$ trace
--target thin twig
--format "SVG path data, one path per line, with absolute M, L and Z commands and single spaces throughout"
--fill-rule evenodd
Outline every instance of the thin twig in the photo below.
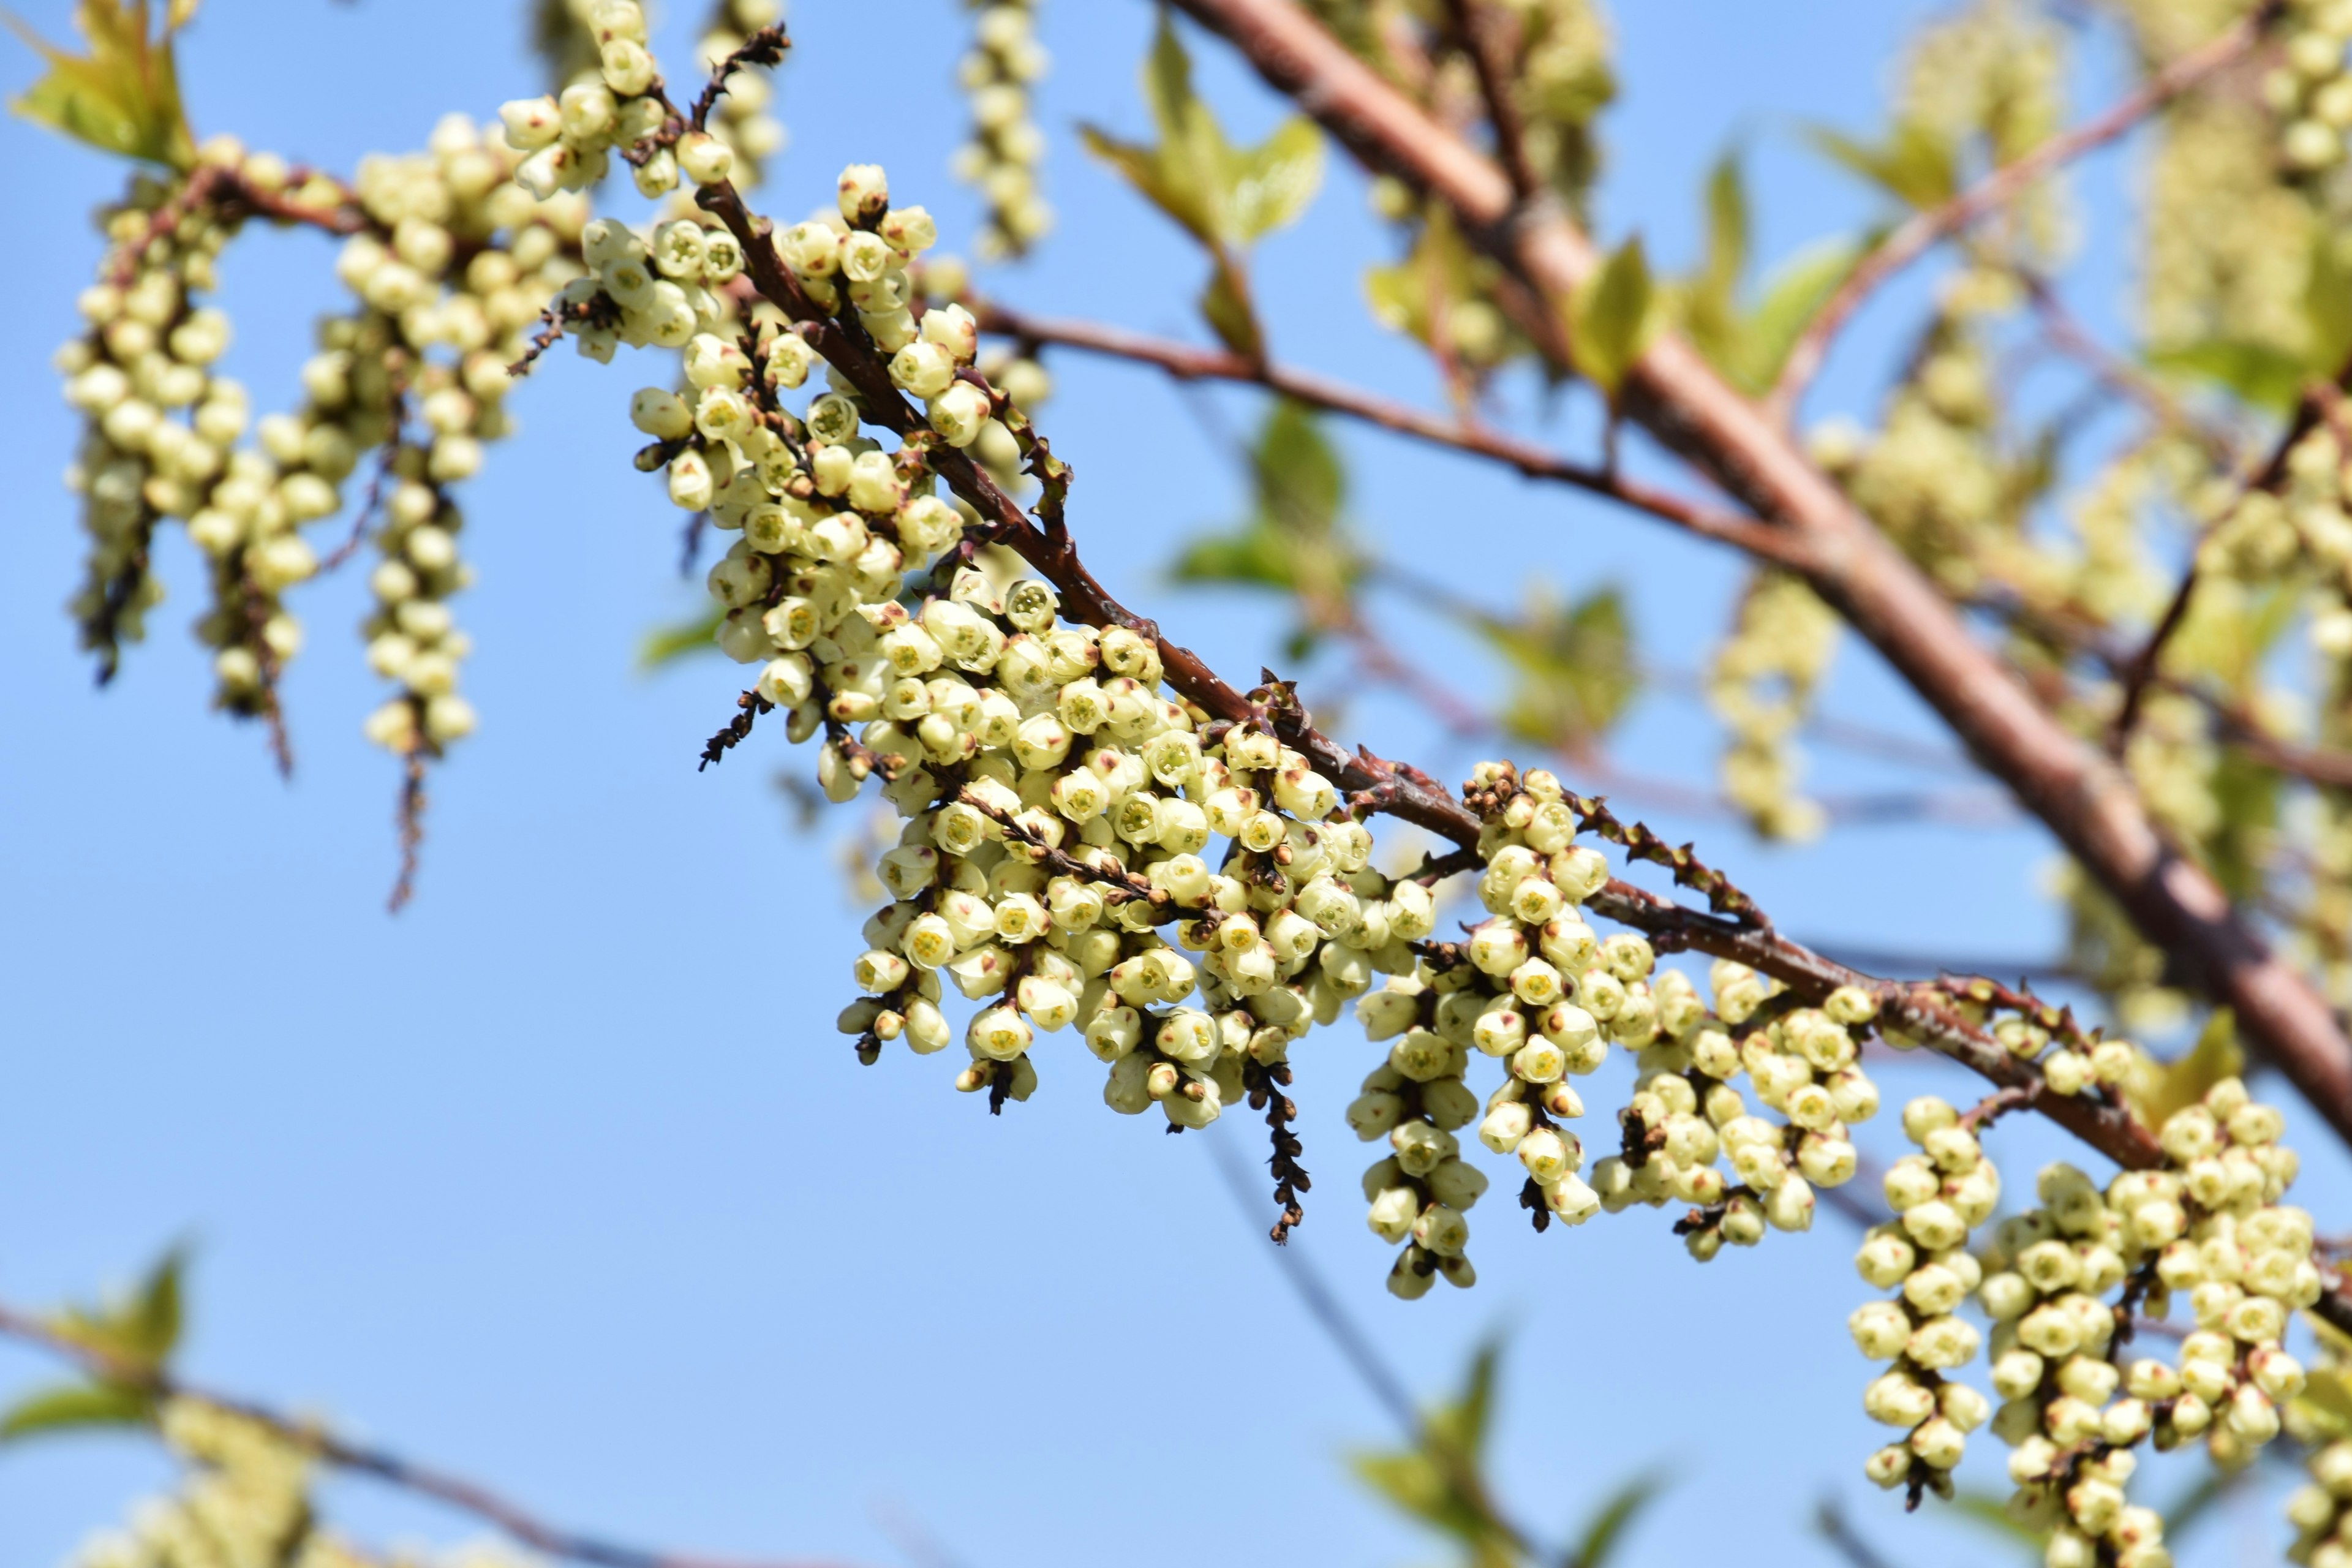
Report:
M 1534 199 L 1542 187 L 1527 153 L 1522 121 L 1513 99 L 1508 41 L 1503 35 L 1510 21 L 1485 0 L 1446 0 L 1450 19 L 1474 68 L 1496 140 L 1497 160 L 1509 176 L 1516 195 L 1522 203 Z
M 2177 97 L 2250 55 L 2280 5 L 2273 0 L 2210 41 L 2170 62 L 2099 115 L 2044 142 L 1937 207 L 1916 213 L 1897 226 L 1852 270 L 1801 334 L 1763 407 L 1769 417 L 1785 426 L 1824 361 L 1829 346 L 1848 318 L 1877 287 L 1941 241 L 2000 207 L 2054 169 L 2121 136 Z
M 37 1346 L 80 1366 L 94 1378 L 162 1400 L 188 1399 L 252 1421 L 322 1462 L 432 1499 L 488 1523 L 524 1547 L 562 1559 L 609 1568 L 762 1568 L 750 1562 L 676 1553 L 625 1546 L 551 1524 L 479 1484 L 338 1436 L 310 1421 L 296 1418 L 251 1401 L 211 1392 L 186 1383 L 163 1368 L 125 1358 L 59 1331 L 34 1313 L 0 1302 L 0 1334 Z M 766 1568 L 820 1568 L 819 1563 L 779 1562 Z
M 1601 468 L 1570 462 L 1538 444 L 1486 427 L 1450 419 L 1307 372 L 1087 321 L 1040 317 L 984 302 L 974 309 L 982 331 L 1040 343 L 1055 344 L 1155 365 L 1181 380 L 1214 379 L 1259 384 L 1302 403 L 1344 415 L 1427 443 L 1503 462 L 1530 479 L 1563 483 L 1615 500 L 1715 541 L 1801 571 L 1809 553 L 1796 534 L 1735 512 L 1673 494 Z

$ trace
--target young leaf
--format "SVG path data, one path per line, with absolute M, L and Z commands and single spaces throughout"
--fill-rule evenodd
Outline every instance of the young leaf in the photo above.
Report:
M 1894 126 L 1885 144 L 1875 146 L 1826 127 L 1809 127 L 1804 134 L 1816 150 L 1913 207 L 1928 209 L 1951 198 L 1958 190 L 1958 150 L 1948 139 L 1916 122 L 1902 121 Z
M 1866 252 L 1864 243 L 1850 239 L 1830 239 L 1807 247 L 1778 269 L 1765 286 L 1763 295 L 1741 326 L 1737 351 L 1724 369 L 1743 390 L 1760 395 L 1776 383 L 1787 357 L 1804 331 Z
M 78 1384 L 40 1390 L 20 1400 L 0 1415 L 0 1442 L 69 1430 L 140 1424 L 151 1416 L 153 1402 L 150 1395 L 139 1390 L 106 1384 Z
M 1574 752 L 1599 743 L 1627 709 L 1640 688 L 1629 623 L 1622 596 L 1613 587 L 1604 587 L 1576 602 L 1563 604 L 1539 583 L 1531 584 L 1527 608 L 1517 620 L 1492 619 L 1477 627 L 1516 668 L 1518 677 L 1501 720 L 1507 731 L 1532 743 Z
M 185 1248 L 176 1245 L 159 1259 L 119 1319 L 119 1339 L 123 1347 L 146 1364 L 162 1365 L 177 1347 L 184 1327 L 182 1286 L 186 1258 Z
M 724 614 L 714 609 L 698 616 L 647 631 L 639 643 L 638 668 L 650 671 L 684 658 L 716 649 L 715 637 Z
M 1656 324 L 1654 312 L 1654 290 L 1642 244 L 1637 236 L 1621 247 L 1577 291 L 1571 301 L 1571 356 L 1576 365 L 1613 404 L 1626 375 L 1646 348 Z
M 2143 1056 L 2122 1086 L 2126 1100 L 2136 1117 L 2150 1129 L 2158 1129 L 2172 1114 L 2200 1100 L 2215 1084 L 2242 1073 L 2245 1058 L 2237 1042 L 2232 1014 L 2227 1007 L 2215 1009 L 2190 1051 L 2170 1063 L 2161 1063 Z
M 2273 345 L 2254 341 L 2217 339 L 2153 351 L 2147 356 L 2150 368 L 2189 374 L 2219 384 L 2252 407 L 2284 416 L 2294 408 L 2308 371 L 2304 360 Z
M 2352 257 L 2335 234 L 2322 232 L 2315 241 L 2305 301 L 2305 313 L 2312 331 L 2308 366 L 2313 374 L 2333 379 L 2352 355 Z
M 149 0 L 81 0 L 74 19 L 90 46 L 88 56 L 75 56 L 44 41 L 11 13 L 0 12 L 0 17 L 48 63 L 48 71 L 10 104 L 16 113 L 108 153 L 184 170 L 194 165 L 195 149 L 180 100 L 171 36 L 183 9 L 175 5 L 161 34 L 151 37 Z
M 1325 164 L 1322 134 L 1311 120 L 1299 115 L 1286 121 L 1255 148 L 1237 151 L 1230 156 L 1225 207 L 1231 227 L 1227 238 L 1244 245 L 1297 220 L 1310 204 L 1319 186 Z
M 1561 1560 L 1561 1568 L 1603 1568 L 1639 1513 L 1665 1488 L 1666 1479 L 1655 1472 L 1643 1472 L 1623 1484 L 1609 1495 L 1587 1521 L 1574 1543 Z

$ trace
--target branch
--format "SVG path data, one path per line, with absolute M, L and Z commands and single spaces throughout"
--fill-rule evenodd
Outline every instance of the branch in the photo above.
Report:
M 2230 1004 L 2262 1057 L 2280 1068 L 2337 1132 L 2352 1139 L 2352 1044 L 2306 978 L 2277 957 L 2210 877 L 2172 850 L 2124 773 L 2037 702 L 1999 657 L 1975 641 L 1952 604 L 1799 451 L 1785 429 L 1727 384 L 1685 342 L 1668 332 L 1655 339 L 1622 388 L 1626 413 L 1766 521 L 1803 538 L 1814 561 L 1800 574 L 1879 650 L 1992 774 L 2000 778 L 2123 907 L 2139 930 L 2218 1001 Z M 1596 247 L 1555 201 L 1518 210 L 1506 174 L 1360 61 L 1292 0 L 1175 0 L 1194 19 L 1228 39 L 1276 89 L 1292 98 L 1363 162 L 1450 205 L 1472 239 L 1555 306 L 1601 264 Z
M 1315 374 L 1088 321 L 1035 317 L 1003 306 L 982 303 L 973 309 L 982 331 L 1034 343 L 1057 345 L 1158 366 L 1180 381 L 1219 380 L 1257 384 L 1304 404 L 1338 413 L 1426 443 L 1502 462 L 1529 479 L 1562 483 L 1616 500 L 1710 540 L 1729 544 L 1796 571 L 1807 564 L 1804 542 L 1789 531 L 1663 491 L 1617 472 L 1567 461 L 1539 445 L 1487 428 L 1440 416 Z
M 625 1546 L 551 1525 L 477 1483 L 414 1463 L 382 1449 L 344 1439 L 311 1423 L 254 1403 L 203 1390 L 180 1380 L 162 1368 L 126 1358 L 63 1332 L 32 1313 L 0 1301 L 0 1332 L 76 1363 L 92 1377 L 163 1400 L 184 1398 L 221 1409 L 268 1428 L 279 1438 L 335 1468 L 362 1474 L 436 1500 L 486 1522 L 526 1548 L 555 1557 L 606 1568 L 825 1568 L 808 1562 L 758 1564 L 744 1561 L 677 1554 Z
M 2123 697 L 2111 729 L 2108 750 L 2119 758 L 2125 752 L 2138 718 L 2145 694 L 2156 675 L 2164 647 L 2184 621 L 2200 580 L 2199 546 L 2227 525 L 2254 494 L 2276 492 L 2290 478 L 2290 458 L 2302 440 L 2327 418 L 2331 400 L 2352 384 L 2352 357 L 2347 359 L 2332 382 L 2306 387 L 2288 426 L 2260 468 L 2245 480 L 2227 508 L 2202 529 L 2174 593 L 2143 646 L 2119 673 L 2124 684 Z
M 1118 602 L 1084 565 L 1066 527 L 1041 528 L 967 453 L 932 439 L 928 426 L 894 384 L 880 353 L 850 315 L 836 322 L 814 306 L 780 260 L 766 220 L 754 220 L 730 183 L 701 188 L 697 202 L 724 224 L 742 246 L 752 283 L 858 393 L 866 418 L 922 446 L 936 474 L 974 510 L 988 541 L 1010 548 L 1060 593 L 1063 614 L 1095 627 L 1121 626 L 1156 642 L 1167 682 L 1215 721 L 1265 725 L 1345 793 L 1351 810 L 1386 814 L 1422 826 L 1475 856 L 1484 826 L 1481 818 L 1416 768 L 1382 760 L 1362 746 L 1351 753 L 1317 729 L 1286 687 L 1271 682 L 1246 695 L 1228 685 L 1198 656 Z M 1836 963 L 1777 932 L 1722 876 L 1635 828 L 1611 834 L 1635 854 L 1658 860 L 1727 913 L 1699 910 L 1614 879 L 1585 901 L 1595 914 L 1646 933 L 1658 953 L 1690 950 L 1736 961 L 1780 982 L 1798 1001 L 1817 1005 L 1840 987 L 1855 986 L 1874 997 L 1880 1025 L 1960 1063 L 2127 1169 L 2152 1169 L 2165 1161 L 2153 1134 L 2119 1102 L 2053 1090 L 2040 1071 L 1962 1016 L 1939 986 L 1896 984 Z M 2223 971 L 2248 1033 L 2267 1040 L 2299 1085 L 2320 1077 L 2316 1052 L 2347 1053 L 2333 1016 L 2294 972 L 2258 949 Z M 1938 651 L 1959 677 L 1987 680 L 2056 739 L 2060 757 L 2087 756 L 1959 627 L 1948 603 L 1921 582 L 1919 614 L 1934 614 L 1952 627 L 1950 646 Z M 2214 902 L 2203 918 L 2220 938 L 2252 945 L 2200 872 L 2169 854 L 2141 817 L 2139 830 L 2154 843 L 2150 890 L 2197 909 L 2203 896 Z M 1230 8 L 1304 29 L 1371 90 L 1389 91 L 1286 0 L 1178 0 L 1196 14 Z M 1033 433 L 1024 437 L 1030 468 L 1047 486 L 1041 510 L 1057 521 L 1070 472 Z M 1856 519 L 1857 534 L 1835 540 L 1853 566 L 1916 577 Z M 2096 791 L 2082 803 L 2106 821 L 2128 802 L 2128 786 L 2094 752 Z M 2352 1332 L 2352 1294 L 2328 1295 L 2314 1310 Z M 2316 1011 L 2319 1040 L 2284 1026 L 2303 1024 L 2298 998 Z M 2305 1090 L 2324 1111 L 2346 1112 L 2352 1091 L 2325 1097 Z M 1601 803 L 1575 802 L 1589 825 L 1601 825 Z M 1780 440 L 1740 404 L 1759 442 Z M 1295 56 L 1276 55 L 1272 68 L 1296 65 Z M 1304 100 L 1322 114 L 1324 100 L 1308 93 Z
M 1474 68 L 1496 140 L 1497 155 L 1520 202 L 1533 201 L 1542 187 L 1526 153 L 1522 121 L 1512 100 L 1507 43 L 1503 32 L 1509 23 L 1485 0 L 1447 0 L 1446 8 L 1451 21 Z
M 1874 289 L 1946 238 L 2014 199 L 2031 184 L 2061 165 L 2124 134 L 2172 100 L 2250 54 L 2280 5 L 2270 2 L 2212 39 L 2150 75 L 2139 87 L 2096 117 L 2047 141 L 1937 207 L 1913 214 L 1857 265 L 1801 334 L 1764 405 L 1768 417 L 1786 426 L 1824 360 L 1831 342 L 1843 325 Z

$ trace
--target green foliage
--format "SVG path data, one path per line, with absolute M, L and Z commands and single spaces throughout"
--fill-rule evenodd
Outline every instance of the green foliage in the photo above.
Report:
M 2144 1057 L 2122 1087 L 2127 1106 L 2146 1126 L 2158 1129 L 2170 1115 L 2200 1100 L 2216 1083 L 2242 1074 L 2245 1056 L 2238 1042 L 2231 1010 L 2222 1007 L 2212 1012 L 2191 1050 L 2168 1064 Z
M 165 1368 L 184 1331 L 183 1283 L 187 1252 L 176 1245 L 156 1262 L 129 1297 L 89 1308 L 68 1307 L 50 1319 L 47 1326 L 61 1338 L 96 1352 L 124 1373 L 121 1378 L 96 1377 L 88 1383 L 46 1388 L 16 1401 L 0 1417 L 0 1439 L 146 1421 L 153 1411 L 153 1394 L 142 1382 Z
M 152 1417 L 153 1397 L 140 1390 L 117 1384 L 93 1383 L 56 1385 L 22 1397 L 0 1415 L 0 1441 L 76 1430 L 138 1425 Z
M 1910 207 L 1925 209 L 1939 205 L 1956 195 L 1961 185 L 1958 150 L 1949 139 L 1916 121 L 1898 121 L 1882 142 L 1872 143 L 1824 126 L 1807 127 L 1805 138 L 1820 153 Z
M 716 651 L 715 635 L 725 616 L 723 609 L 713 607 L 687 619 L 655 627 L 646 633 L 639 642 L 637 662 L 641 670 L 651 671 L 688 658 Z
M 1539 580 L 1531 584 L 1525 610 L 1516 621 L 1492 617 L 1477 628 L 1511 665 L 1516 676 L 1512 695 L 1501 716 L 1505 730 L 1515 737 L 1572 754 L 1596 746 L 1624 713 L 1640 689 L 1630 622 L 1622 595 L 1614 586 L 1604 586 L 1574 600 L 1562 600 Z
M 1397 1509 L 1462 1547 L 1464 1563 L 1473 1568 L 1508 1568 L 1521 1561 L 1517 1545 L 1496 1517 L 1481 1473 L 1482 1450 L 1489 1422 L 1499 1345 L 1490 1339 L 1476 1349 L 1461 1394 L 1426 1414 L 1413 1445 L 1404 1448 L 1359 1453 L 1349 1461 L 1357 1477 Z
M 45 41 L 12 14 L 0 12 L 14 31 L 46 59 L 49 70 L 10 104 L 16 113 L 110 153 L 184 171 L 194 163 L 195 148 L 180 98 L 173 47 L 174 31 L 194 13 L 194 0 L 173 0 L 159 33 L 152 34 L 149 0 L 82 0 L 75 14 L 76 26 L 89 42 L 89 55 L 74 55 Z
M 1488 1339 L 1475 1349 L 1460 1394 L 1427 1413 L 1410 1447 L 1359 1453 L 1349 1460 L 1357 1477 L 1395 1508 L 1459 1546 L 1465 1568 L 1517 1568 L 1554 1563 L 1558 1568 L 1606 1568 L 1637 1517 L 1664 1489 L 1664 1479 L 1652 1471 L 1637 1475 L 1612 1490 L 1572 1533 L 1571 1542 L 1554 1558 L 1526 1541 L 1499 1510 L 1482 1467 L 1502 1348 L 1499 1340 Z
M 1741 308 L 1741 288 L 1748 259 L 1750 216 L 1744 184 L 1737 159 L 1726 155 L 1712 171 L 1706 190 L 1707 243 L 1699 268 L 1675 288 L 1674 301 L 1681 328 L 1696 348 L 1738 388 L 1756 395 L 1769 390 L 1801 334 L 1847 277 L 1864 251 L 1864 245 L 1845 237 L 1821 241 L 1800 251 L 1774 273 L 1751 309 Z
M 1250 511 L 1234 528 L 1196 538 L 1181 553 L 1171 573 L 1179 582 L 1241 584 L 1271 588 L 1298 596 L 1310 622 L 1343 612 L 1361 565 L 1341 523 L 1346 478 L 1339 457 L 1310 409 L 1284 398 L 1272 403 L 1249 458 L 1252 489 Z
M 2224 390 L 2249 406 L 2284 418 L 2294 412 L 2312 379 L 2335 380 L 2352 361 L 2352 256 L 2340 237 L 2323 231 L 2312 245 L 2308 277 L 2301 305 L 2307 330 L 2305 350 L 2298 354 L 2268 341 L 2221 337 L 2158 348 L 2146 355 L 2152 368 L 2182 375 Z
M 1605 1568 L 1639 1514 L 1664 1489 L 1667 1481 L 1657 1472 L 1643 1472 L 1623 1484 L 1603 1500 L 1589 1519 L 1572 1548 L 1561 1560 L 1560 1568 Z
M 1611 255 L 1602 267 L 1578 288 L 1570 300 L 1570 353 L 1576 367 L 1614 404 L 1627 375 L 1662 323 L 1656 308 L 1658 297 L 1639 237 L 1633 237 Z
M 1087 148 L 1203 246 L 1213 260 L 1213 275 L 1199 301 L 1205 320 L 1227 347 L 1253 357 L 1262 353 L 1263 340 L 1252 304 L 1242 252 L 1265 235 L 1295 222 L 1310 204 L 1323 175 L 1323 142 L 1311 119 L 1293 116 L 1255 148 L 1230 144 L 1210 107 L 1193 92 L 1189 58 L 1170 17 L 1162 12 L 1141 81 L 1158 132 L 1156 144 L 1125 142 L 1090 124 L 1079 129 Z

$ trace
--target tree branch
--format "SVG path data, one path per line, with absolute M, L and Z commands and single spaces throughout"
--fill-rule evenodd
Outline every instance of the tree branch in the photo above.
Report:
M 1763 407 L 1775 424 L 1787 424 L 1819 370 L 1837 332 L 1874 289 L 1937 244 L 2015 198 L 2033 183 L 2059 166 L 2120 136 L 2179 95 L 2250 54 L 2280 6 L 2273 0 L 2206 43 L 2150 75 L 2138 88 L 2090 121 L 2050 139 L 1938 206 L 1916 213 L 1896 227 L 1854 268 L 1800 336 Z
M 475 1482 L 417 1464 L 382 1449 L 347 1440 L 314 1424 L 252 1402 L 204 1390 L 181 1380 L 162 1368 L 121 1357 L 57 1329 L 34 1313 L 0 1302 L 0 1332 L 76 1363 L 94 1378 L 161 1399 L 186 1398 L 223 1410 L 266 1427 L 292 1446 L 337 1468 L 365 1475 L 440 1502 L 489 1524 L 522 1546 L 551 1556 L 605 1568 L 825 1568 L 819 1563 L 775 1561 L 769 1563 L 680 1554 L 625 1546 L 551 1525 Z
M 1667 492 L 1612 471 L 1567 461 L 1539 445 L 1479 426 L 1449 419 L 1318 374 L 1089 321 L 1034 316 L 1004 306 L 982 302 L 973 311 L 982 331 L 1040 344 L 1054 344 L 1157 366 L 1181 381 L 1220 380 L 1256 384 L 1311 405 L 1360 420 L 1429 444 L 1502 462 L 1529 479 L 1562 483 L 1611 499 L 1697 534 L 1800 571 L 1806 560 L 1804 542 L 1788 531 Z
M 1999 658 L 1973 639 L 1953 605 L 1799 451 L 1784 429 L 1729 386 L 1679 337 L 1663 333 L 1632 371 L 1623 392 L 1628 414 L 1764 520 L 1803 537 L 1816 557 L 1806 580 L 1884 655 L 1991 773 L 2000 778 L 2129 913 L 2136 925 L 2216 1000 L 2231 1005 L 2250 1039 L 2338 1132 L 2352 1139 L 2352 1045 L 2305 977 L 2277 957 L 2210 877 L 2171 849 L 2122 772 L 2042 707 Z M 1596 247 L 1554 201 L 1519 210 L 1502 172 L 1366 67 L 1291 0 L 1175 0 L 1190 16 L 1229 40 L 1275 89 L 1292 98 L 1362 161 L 1451 205 L 1472 238 L 1555 305 L 1600 266 Z
M 935 473 L 974 510 L 990 542 L 1009 547 L 1060 593 L 1062 614 L 1096 627 L 1122 626 L 1156 642 L 1167 682 L 1214 721 L 1265 725 L 1346 794 L 1351 808 L 1412 821 L 1475 857 L 1483 821 L 1419 769 L 1381 759 L 1362 746 L 1351 754 L 1317 728 L 1286 687 L 1271 683 L 1244 695 L 1226 683 L 1198 656 L 1118 602 L 1083 564 L 1066 527 L 1042 528 L 967 454 L 933 439 L 928 426 L 896 386 L 878 351 L 850 314 L 836 321 L 816 308 L 781 261 L 765 219 L 753 219 L 730 183 L 701 188 L 697 200 L 736 236 L 754 285 L 858 392 L 866 419 L 923 445 Z M 1810 1004 L 1850 985 L 1873 996 L 1880 1026 L 1960 1063 L 2128 1170 L 2157 1168 L 2165 1159 L 2154 1135 L 2120 1103 L 2094 1094 L 2064 1095 L 1959 1012 L 1942 988 L 1887 982 L 1834 963 L 1777 932 L 1730 883 L 1637 825 L 1615 825 L 1601 802 L 1573 802 L 1586 826 L 1625 846 L 1631 855 L 1673 867 L 1677 881 L 1699 888 L 1722 912 L 1696 910 L 1614 879 L 1585 901 L 1593 913 L 1645 933 L 1660 953 L 1691 950 L 1748 964 Z M 2113 768 L 2057 727 L 1961 628 L 1951 607 L 1841 503 L 1829 516 L 1803 515 L 1842 552 L 1837 570 L 1897 574 L 1917 584 L 1918 602 L 1863 600 L 1873 615 L 1896 609 L 1937 617 L 1949 635 L 1932 673 L 1988 681 L 2001 692 L 1996 713 L 2020 710 L 2042 729 L 2027 737 L 2094 774 L 2074 782 L 2096 826 L 2133 821 L 2152 843 L 2148 896 L 2171 899 L 2212 928 L 2219 954 L 2191 942 L 2190 951 L 2219 967 L 2250 1036 L 2268 1041 L 2287 1068 L 2325 1087 L 2323 1052 L 2344 1049 L 2334 1018 L 2295 973 L 2262 951 L 2200 874 L 2161 846 Z M 1318 47 L 1354 74 L 1352 90 L 1402 104 L 1286 0 L 1177 0 L 1188 9 L 1307 30 L 1296 48 Z M 1766 464 L 1795 465 L 1781 483 L 1803 479 L 1834 497 L 1750 408 L 1724 389 Z M 1069 470 L 1033 435 L 1028 465 L 1049 487 L 1040 510 L 1057 520 Z M 1648 370 L 1652 399 L 1705 367 L 1674 359 L 1661 368 Z M 2326 1296 L 2314 1310 L 2352 1332 L 2352 1294 Z M 1301 100 L 1352 127 L 1354 117 L 1331 110 L 1327 78 Z M 2305 1090 L 2323 1112 L 2344 1112 L 2352 1096 Z M 1261 68 L 1288 71 L 1299 57 L 1270 48 Z M 1465 150 L 1499 197 L 1502 178 Z M 2253 946 L 2257 962 L 2221 945 L 2221 938 Z M 1413 147 L 1441 160 L 1452 155 L 1426 139 Z M 2315 1041 L 2299 1005 L 2317 1009 Z M 1718 404 L 1708 415 L 1730 422 L 1734 407 Z M 1570 227 L 1556 246 L 1583 245 Z

